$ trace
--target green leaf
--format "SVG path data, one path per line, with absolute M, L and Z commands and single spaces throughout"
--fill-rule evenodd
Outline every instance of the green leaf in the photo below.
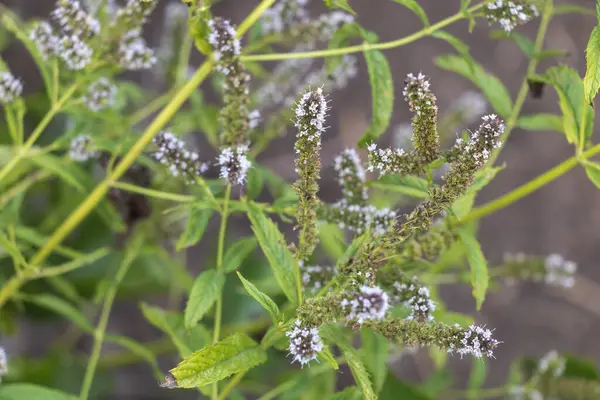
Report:
M 452 386 L 452 377 L 448 369 L 438 369 L 432 374 L 428 377 L 426 381 L 419 385 L 418 387 L 422 392 L 423 394 L 435 399 L 443 398 L 443 394 L 449 390 Z M 443 354 L 447 358 L 448 356 L 447 351 L 443 351 L 437 347 L 436 349 L 439 354 Z M 435 348 L 430 348 L 431 351 Z
M 375 394 L 371 380 L 368 372 L 361 360 L 357 350 L 352 345 L 339 327 L 332 325 L 325 325 L 320 328 L 320 332 L 327 342 L 338 346 L 342 353 L 344 355 L 357 384 L 360 388 L 364 399 L 369 400 L 373 400 L 377 399 L 377 395 Z
M 360 147 L 366 147 L 366 145 L 374 141 L 386 131 L 389 125 L 394 105 L 394 88 L 391 70 L 385 55 L 379 51 L 374 50 L 363 53 L 367 64 L 371 88 L 372 100 L 372 122 L 360 139 L 358 143 Z
M 528 58 L 532 58 L 536 56 L 536 52 L 535 45 L 529 38 L 517 32 L 512 32 L 509 34 L 502 30 L 495 30 L 490 33 L 490 38 L 495 39 L 504 39 L 511 40 L 516 43 L 521 50 Z
M 238 272 L 237 274 L 247 292 L 269 313 L 273 322 L 273 325 L 277 325 L 278 323 L 283 321 L 283 316 L 278 307 L 276 303 L 268 296 L 259 290 L 256 286 L 246 279 Z
M 419 18 L 426 27 L 430 25 L 430 23 L 426 14 L 422 7 L 418 4 L 416 0 L 392 0 L 404 6 L 409 9 L 419 17 Z
M 208 385 L 224 379 L 233 374 L 246 370 L 263 363 L 267 360 L 266 352 L 259 345 L 243 333 L 237 333 L 214 344 L 201 349 L 182 361 L 174 368 L 169 371 L 177 381 L 177 387 L 184 388 L 193 388 Z
M 416 387 L 395 378 L 391 372 L 389 372 L 383 388 L 379 396 L 379 400 L 394 400 L 398 399 L 407 400 L 434 400 Z
M 199 274 L 195 281 L 191 291 L 189 299 L 186 306 L 184 315 L 186 328 L 191 328 L 199 322 L 216 301 L 222 290 L 225 282 L 225 276 L 214 269 L 210 269 Z
M 256 168 L 250 168 L 249 172 L 248 170 L 247 195 L 246 193 L 248 199 L 253 200 L 259 196 L 262 191 L 264 184 L 264 178 L 262 173 L 260 169 Z M 253 166 L 257 163 L 253 162 Z
M 272 220 L 265 216 L 255 205 L 248 203 L 248 216 L 252 224 L 252 228 L 265 255 L 273 271 L 275 277 L 279 285 L 292 304 L 298 305 L 298 296 L 296 286 L 296 278 L 294 270 L 296 261 L 287 246 L 283 235 Z
M 600 23 L 600 0 L 596 0 L 596 15 L 598 23 Z
M 258 242 L 255 237 L 247 237 L 239 240 L 230 246 L 226 252 L 224 257 L 223 264 L 223 269 L 224 273 L 228 273 L 233 271 L 239 268 L 246 258 L 256 249 Z
M 200 241 L 204 233 L 213 213 L 213 210 L 194 207 L 190 210 L 189 218 L 187 222 L 186 229 L 177 242 L 176 249 L 180 250 L 194 245 Z
M 329 8 L 339 8 L 344 10 L 352 14 L 356 15 L 356 12 L 352 9 L 347 0 L 323 0 L 325 1 L 325 5 Z
M 332 260 L 338 260 L 344 253 L 347 246 L 345 242 L 343 230 L 335 224 L 323 222 L 319 225 L 319 244 L 330 258 Z
M 189 356 L 194 351 L 210 343 L 212 339 L 210 333 L 201 325 L 197 325 L 191 330 L 185 328 L 183 314 L 166 311 L 160 308 L 149 305 L 141 302 L 140 307 L 143 315 L 151 324 L 165 333 L 169 336 L 174 344 L 177 348 L 179 353 L 182 358 Z
M 460 239 L 464 246 L 466 251 L 466 255 L 471 268 L 471 282 L 473 289 L 473 295 L 476 301 L 476 306 L 477 310 L 480 310 L 485 297 L 489 281 L 487 262 L 482 252 L 479 244 L 476 238 L 464 228 L 458 231 Z
M 401 176 L 389 174 L 377 180 L 369 183 L 370 186 L 384 190 L 400 193 L 409 196 L 420 199 L 424 199 L 428 197 L 428 193 L 431 185 L 425 179 L 415 176 Z
M 362 346 L 360 350 L 362 360 L 373 378 L 373 384 L 375 392 L 379 392 L 383 386 L 387 375 L 388 368 L 387 364 L 388 358 L 388 342 L 386 338 L 380 334 L 376 333 L 369 329 L 360 329 Z
M 471 362 L 472 363 L 468 386 L 469 394 L 468 398 L 474 400 L 478 399 L 477 395 L 478 389 L 482 388 L 485 382 L 487 373 L 485 360 L 473 358 Z
M 593 102 L 600 87 L 600 27 L 596 25 L 593 29 L 588 42 L 586 50 L 586 73 L 583 81 L 585 94 L 587 103 L 591 104 Z
M 600 164 L 596 162 L 587 160 L 583 162 L 583 165 L 587 175 L 591 182 L 595 185 L 600 189 Z
M 117 344 L 127 349 L 132 353 L 144 360 L 150 365 L 155 376 L 158 380 L 163 376 L 158 366 L 156 357 L 152 351 L 141 344 L 127 337 L 116 335 L 106 335 L 105 338 L 106 341 Z
M 563 124 L 564 132 L 569 143 L 577 145 L 582 144 L 582 140 L 586 141 L 591 135 L 593 131 L 594 119 L 594 111 L 592 107 L 585 102 L 583 83 L 577 71 L 571 67 L 565 66 L 556 66 L 548 69 L 544 75 L 535 78 L 554 87 L 558 94 L 560 107 L 563 115 Z M 585 132 L 583 132 L 582 125 L 585 123 Z M 583 133 L 583 139 L 579 136 Z
M 565 362 L 565 370 L 561 377 L 570 378 L 575 378 L 584 379 L 590 381 L 600 381 L 600 376 L 596 364 L 592 360 L 581 357 L 567 355 Z
M 6 384 L 0 385 L 0 399 L 5 400 L 77 400 L 78 397 L 61 391 L 29 383 L 14 383 L 12 384 Z
M 354 386 L 351 386 L 346 388 L 341 392 L 336 393 L 328 398 L 328 400 L 361 400 L 361 392 L 358 387 Z
M 63 316 L 75 324 L 83 330 L 87 332 L 92 332 L 94 329 L 84 315 L 77 309 L 69 303 L 62 299 L 53 295 L 41 293 L 43 294 L 29 295 L 23 295 L 24 299 L 39 306 L 43 307 Z
M 438 57 L 435 61 L 437 66 L 446 70 L 452 71 L 468 79 L 480 88 L 488 100 L 495 111 L 497 113 L 505 119 L 509 117 L 512 110 L 512 101 L 506 88 L 498 78 L 486 72 L 480 64 L 473 62 L 473 69 L 471 69 L 470 63 L 462 57 L 453 55 L 446 55 Z
M 479 170 L 474 174 L 473 181 L 469 188 L 467 189 L 466 193 L 476 193 L 485 187 L 494 179 L 497 174 L 505 168 L 505 166 L 493 167 L 489 166 Z
M 563 122 L 561 117 L 553 114 L 543 113 L 538 114 L 526 115 L 519 117 L 517 125 L 521 128 L 526 130 L 535 131 L 555 131 L 560 133 L 564 133 L 563 126 Z
M 432 37 L 445 41 L 454 47 L 457 51 L 464 59 L 468 64 L 469 68 L 473 71 L 475 70 L 475 63 L 469 52 L 469 47 L 466 43 L 454 36 L 445 31 L 440 30 L 432 33 Z
M 339 370 L 339 365 L 334 356 L 329 347 L 325 345 L 322 351 L 318 353 L 320 357 L 324 359 L 332 368 L 334 370 Z

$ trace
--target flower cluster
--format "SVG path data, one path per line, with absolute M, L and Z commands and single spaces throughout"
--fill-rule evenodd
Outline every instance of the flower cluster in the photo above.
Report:
M 516 254 L 504 254 L 503 275 L 507 283 L 512 284 L 518 279 L 529 279 L 535 282 L 544 282 L 549 285 L 559 286 L 567 289 L 574 287 L 574 276 L 577 270 L 577 266 L 575 262 L 566 260 L 560 254 L 552 254 L 543 259 L 537 257 L 527 256 L 521 252 Z
M 455 352 L 461 355 L 461 357 L 465 355 L 471 355 L 477 358 L 481 358 L 482 356 L 493 357 L 493 351 L 500 342 L 492 337 L 492 331 L 479 326 L 472 325 L 467 328 L 459 331 L 455 338 L 458 343 L 451 342 L 449 345 L 448 352 L 451 353 Z
M 137 29 L 131 29 L 121 39 L 118 50 L 117 56 L 121 67 L 130 70 L 138 70 L 149 69 L 158 62 L 153 50 L 154 49 L 149 48 L 141 35 L 141 31 Z
M 362 206 L 355 204 L 348 204 L 345 200 L 341 200 L 331 205 L 321 207 L 320 212 L 320 217 L 329 222 L 337 224 L 340 228 L 349 230 L 358 234 L 363 234 L 366 230 L 370 230 L 376 235 L 382 235 L 386 233 L 394 223 L 397 213 L 389 208 L 378 209 L 374 206 L 370 205 Z
M 100 22 L 87 14 L 81 5 L 78 0 L 58 0 L 55 8 L 50 15 L 50 16 L 57 24 L 63 32 L 84 39 L 88 39 L 96 35 L 100 32 Z
M 93 143 L 92 138 L 88 135 L 83 134 L 77 136 L 73 138 L 70 144 L 69 157 L 73 160 L 79 162 L 84 162 L 96 157 L 98 153 Z
M 59 38 L 54 34 L 52 26 L 46 21 L 41 21 L 35 25 L 29 34 L 29 38 L 35 43 L 37 48 L 41 55 L 44 59 L 48 59 L 48 57 L 55 55 L 58 47 Z
M 413 143 L 415 149 L 423 163 L 429 163 L 435 160 L 439 155 L 439 139 L 437 129 L 437 121 L 438 109 L 436 103 L 436 98 L 431 90 L 429 78 L 421 73 L 417 75 L 408 74 L 405 83 L 405 87 L 403 91 L 404 99 L 408 102 L 410 110 L 414 115 L 411 122 L 413 127 Z
M 487 18 L 490 23 L 497 21 L 508 34 L 516 27 L 524 24 L 533 18 L 539 15 L 537 8 L 528 0 L 493 0 L 486 4 L 484 11 Z
M 433 320 L 432 312 L 435 310 L 435 304 L 431 299 L 429 289 L 423 286 L 418 285 L 415 279 L 412 280 L 404 279 L 405 280 L 393 282 L 393 286 L 392 299 L 393 303 L 401 303 L 411 310 L 411 315 L 407 318 L 423 321 Z
M 341 300 L 340 305 L 345 315 L 346 320 L 350 322 L 355 322 L 361 325 L 364 321 L 371 320 L 376 320 L 384 318 L 389 306 L 388 296 L 380 287 L 360 286 L 356 292 L 352 292 Z
M 21 81 L 9 72 L 5 71 L 0 74 L 0 103 L 6 104 L 11 103 L 21 96 L 23 89 Z
M 297 361 L 304 365 L 317 358 L 318 353 L 323 350 L 323 344 L 317 327 L 313 326 L 307 326 L 298 318 L 286 334 L 289 339 L 289 352 L 293 357 L 293 362 Z
M 176 177 L 183 176 L 188 183 L 194 183 L 196 177 L 201 175 L 208 170 L 208 165 L 200 161 L 198 153 L 186 149 L 185 143 L 170 132 L 161 132 L 153 138 L 153 143 L 157 146 L 158 150 L 152 154 L 153 158 L 163 165 L 167 166 L 171 174 Z
M 328 109 L 327 102 L 321 88 L 306 91 L 298 102 L 295 112 L 296 118 L 295 125 L 298 130 L 296 137 L 295 147 L 296 157 L 295 162 L 296 172 L 299 176 L 293 187 L 298 194 L 299 201 L 296 216 L 298 224 L 302 229 L 300 244 L 298 250 L 298 259 L 302 260 L 309 256 L 316 246 L 317 236 L 317 225 L 316 212 L 319 202 L 317 195 L 319 188 L 318 181 L 320 177 L 321 163 L 320 159 L 321 137 L 326 128 L 324 124 Z
M 504 125 L 500 119 L 494 114 L 490 114 L 482 117 L 482 123 L 478 129 L 471 133 L 470 137 L 466 142 L 459 137 L 456 142 L 456 146 L 461 147 L 464 156 L 471 157 L 477 167 L 483 166 L 487 161 L 491 153 L 492 149 L 502 147 L 499 138 L 504 130 Z
M 241 145 L 236 147 L 228 147 L 221 150 L 218 159 L 218 163 L 220 167 L 220 177 L 232 184 L 243 185 L 246 179 L 248 170 L 252 165 L 246 156 L 248 149 L 248 145 Z
M 539 360 L 537 368 L 537 373 L 541 375 L 548 375 L 554 377 L 558 377 L 562 376 L 565 370 L 565 365 L 566 363 L 565 358 L 560 356 L 557 351 L 553 350 L 548 353 L 543 357 Z
M 83 100 L 89 109 L 95 112 L 114 106 L 116 98 L 117 90 L 116 86 L 111 83 L 107 78 L 102 77 L 90 85 L 86 94 Z
M 263 13 L 261 17 L 261 28 L 264 35 L 281 33 L 288 27 L 308 23 L 309 19 L 308 13 L 305 7 L 309 0 L 281 0 Z
M 342 189 L 344 199 L 349 204 L 354 204 L 364 206 L 368 198 L 368 194 L 365 182 L 365 171 L 359 156 L 355 149 L 349 147 L 334 159 L 334 168 L 338 175 L 338 181 Z
M 448 224 L 434 224 L 427 232 L 412 237 L 407 241 L 401 244 L 397 252 L 404 260 L 411 260 L 424 259 L 430 261 L 434 261 L 457 240 L 457 235 Z
M 321 290 L 324 286 L 328 284 L 335 275 L 337 275 L 337 270 L 335 266 L 326 266 L 310 265 L 304 266 L 302 262 L 300 268 L 302 276 L 302 282 L 304 287 L 309 293 L 314 294 Z
M 382 149 L 377 147 L 376 143 L 373 143 L 368 146 L 369 156 L 369 164 L 367 170 L 371 172 L 378 170 L 381 176 L 390 173 L 396 173 L 402 175 L 418 174 L 423 170 L 423 166 L 416 153 L 412 152 L 407 153 L 402 149 L 394 149 L 388 148 Z
M 8 359 L 7 354 L 4 348 L 0 346 L 0 381 L 1 383 L 1 378 L 2 376 L 7 374 L 8 372 Z

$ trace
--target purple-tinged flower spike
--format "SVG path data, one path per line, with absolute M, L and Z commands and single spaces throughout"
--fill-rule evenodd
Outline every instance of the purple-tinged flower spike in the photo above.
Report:
M 303 366 L 313 360 L 317 359 L 318 353 L 323 350 L 323 344 L 317 327 L 304 324 L 298 318 L 286 334 L 289 339 L 289 352 L 293 357 L 293 362 L 297 361 Z
M 469 139 L 465 142 L 461 139 L 457 139 L 456 145 L 464 151 L 463 157 L 471 158 L 474 163 L 475 167 L 480 168 L 486 163 L 492 150 L 496 148 L 500 148 L 502 144 L 499 139 L 504 129 L 504 125 L 500 119 L 493 114 L 482 117 L 482 123 L 478 129 L 472 133 Z
M 383 319 L 389 307 L 388 296 L 380 287 L 360 286 L 358 291 L 346 294 L 340 303 L 347 321 L 361 324 L 365 321 L 370 320 L 376 320 Z
M 110 82 L 107 78 L 101 77 L 88 87 L 88 91 L 83 100 L 84 102 L 90 110 L 96 112 L 106 108 L 113 107 L 116 99 L 117 89 L 115 85 Z
M 309 20 L 308 12 L 305 7 L 308 1 L 306 0 L 281 0 L 263 13 L 261 17 L 260 24 L 263 34 L 267 35 L 280 33 L 294 26 L 301 24 L 306 24 Z
M 300 238 L 297 253 L 297 260 L 304 260 L 311 255 L 317 243 L 317 209 L 320 203 L 317 195 L 319 188 L 318 182 L 320 178 L 321 162 L 320 158 L 321 142 L 321 136 L 326 128 L 324 124 L 328 109 L 327 102 L 321 88 L 316 88 L 303 94 L 295 110 L 296 118 L 295 125 L 298 129 L 295 146 L 296 157 L 295 161 L 296 173 L 300 176 L 293 186 L 298 195 L 299 200 L 296 215 L 298 225 L 301 229 Z
M 369 155 L 368 166 L 367 170 L 371 172 L 378 170 L 381 176 L 389 173 L 393 173 L 403 175 L 409 175 L 420 174 L 423 170 L 423 165 L 419 159 L 418 155 L 414 152 L 406 152 L 402 149 L 393 149 L 389 148 L 383 149 L 378 149 L 376 144 L 373 143 L 368 146 Z
M 531 4 L 531 0 L 492 0 L 485 5 L 484 11 L 485 15 L 490 23 L 497 22 L 502 26 L 506 33 L 510 33 L 515 27 L 526 23 L 535 17 L 539 16 L 539 13 L 535 5 Z
M 148 47 L 139 29 L 132 29 L 123 36 L 118 46 L 118 50 L 117 57 L 119 65 L 126 70 L 138 70 L 149 69 L 155 65 L 157 61 L 154 50 Z
M 479 326 L 472 325 L 468 328 L 462 329 L 456 333 L 455 337 L 451 339 L 448 350 L 449 354 L 455 352 L 462 356 L 467 355 L 471 355 L 476 358 L 481 358 L 485 356 L 489 358 L 494 358 L 493 351 L 500 342 L 492 337 L 492 331 Z
M 62 36 L 58 42 L 57 53 L 67 66 L 69 69 L 77 71 L 83 69 L 91 62 L 93 54 L 92 48 L 90 47 L 76 35 Z
M 89 135 L 83 134 L 79 135 L 72 139 L 70 146 L 69 153 L 69 157 L 73 160 L 77 162 L 84 162 L 94 158 L 98 155 L 98 153 L 93 143 L 92 139 Z
M 153 143 L 157 146 L 158 150 L 151 156 L 161 164 L 167 167 L 172 176 L 176 177 L 181 176 L 185 178 L 187 183 L 195 183 L 196 177 L 200 176 L 208 170 L 208 164 L 200 162 L 198 153 L 186 149 L 185 143 L 170 132 L 161 132 L 153 139 Z
M 361 159 L 355 149 L 348 148 L 334 159 L 334 169 L 338 175 L 338 181 L 342 189 L 344 200 L 349 204 L 364 206 L 368 198 L 368 194 L 366 186 L 365 170 L 363 168 Z
M 413 134 L 412 138 L 414 147 L 422 163 L 427 164 L 435 160 L 439 157 L 440 151 L 439 137 L 437 127 L 438 108 L 436 104 L 436 98 L 431 90 L 429 78 L 421 73 L 417 75 L 408 74 L 405 83 L 405 87 L 403 93 L 406 102 L 408 102 L 410 110 L 413 114 L 411 122 L 413 127 Z
M 229 75 L 229 65 L 235 58 L 240 56 L 241 52 L 241 46 L 235 29 L 229 21 L 219 17 L 216 18 L 208 22 L 210 29 L 210 33 L 208 39 L 209 43 L 214 47 L 213 55 L 216 62 L 216 69 L 226 75 Z
M 300 262 L 300 268 L 302 276 L 302 281 L 304 289 L 311 294 L 315 294 L 330 282 L 333 277 L 337 275 L 337 270 L 335 266 L 324 266 L 312 265 L 304 266 L 302 262 Z
M 354 204 L 348 204 L 344 199 L 332 205 L 322 206 L 319 211 L 319 215 L 320 219 L 336 224 L 341 228 L 360 234 L 370 230 L 376 235 L 383 235 L 393 226 L 397 213 L 388 208 L 378 209 L 371 205 L 362 206 Z
M 246 180 L 248 171 L 252 166 L 251 162 L 247 159 L 248 145 L 240 145 L 240 146 L 222 149 L 218 159 L 218 163 L 220 167 L 220 177 L 226 180 L 230 185 L 243 185 Z
M 544 259 L 539 257 L 529 256 L 522 253 L 515 254 L 504 254 L 504 265 L 499 269 L 507 284 L 513 284 L 520 280 L 531 280 L 535 282 L 544 282 L 549 285 L 561 287 L 567 289 L 572 288 L 575 283 L 574 275 L 577 273 L 577 265 L 574 261 L 569 261 L 559 254 L 552 254 Z
M 396 304 L 401 303 L 406 307 L 410 309 L 411 313 L 408 319 L 414 319 L 420 321 L 430 321 L 434 319 L 432 313 L 435 309 L 435 304 L 431 299 L 429 289 L 423 286 L 419 285 L 416 279 L 409 279 L 403 276 L 403 279 L 393 282 L 392 303 Z
M 115 21 L 112 25 L 118 28 L 125 27 L 129 30 L 133 29 L 141 31 L 141 26 L 146 22 L 147 18 L 156 6 L 157 2 L 156 0 L 145 1 L 137 0 L 128 0 L 125 6 L 117 11 Z
M 23 86 L 21 81 L 9 72 L 5 70 L 5 72 L 0 73 L 0 103 L 6 104 L 11 103 L 21 96 L 23 90 Z
M 79 1 L 75 0 L 58 0 L 55 8 L 51 14 L 51 17 L 65 34 L 76 36 L 84 40 L 88 39 L 96 35 L 100 32 L 100 22 L 87 14 L 83 9 Z
M 29 33 L 29 37 L 34 44 L 35 44 L 43 59 L 46 60 L 50 57 L 57 54 L 59 39 L 56 35 L 51 25 L 46 21 L 41 21 L 31 29 Z

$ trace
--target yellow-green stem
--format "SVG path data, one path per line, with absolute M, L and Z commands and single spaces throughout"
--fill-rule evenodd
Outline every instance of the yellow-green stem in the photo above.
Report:
M 16 167 L 20 160 L 24 158 L 30 149 L 54 117 L 62 108 L 75 92 L 79 84 L 76 83 L 69 87 L 63 96 L 52 106 L 24 144 L 5 166 L 0 171 L 0 182 Z
M 512 109 L 511 114 L 505 125 L 505 129 L 501 136 L 500 140 L 502 144 L 502 147 L 494 150 L 491 155 L 488 164 L 493 165 L 505 144 L 510 134 L 516 125 L 524 103 L 527 97 L 529 90 L 529 86 L 528 79 L 535 73 L 539 60 L 537 56 L 530 59 L 525 77 L 522 83 L 518 94 Z M 548 26 L 553 16 L 553 0 L 547 0 L 542 11 L 542 16 L 535 42 L 535 46 L 534 55 L 539 54 L 542 49 Z
M 466 216 L 459 221 L 460 224 L 465 224 L 491 214 L 512 204 L 563 175 L 575 167 L 581 161 L 592 157 L 600 152 L 600 144 L 597 144 L 579 156 L 574 156 L 570 158 L 534 179 L 526 183 L 503 196 L 485 204 L 473 210 Z
M 221 217 L 221 222 L 218 239 L 217 256 L 217 262 L 216 269 L 218 273 L 222 273 L 224 252 L 226 228 L 227 226 L 229 200 L 231 193 L 231 184 L 228 183 L 226 189 Z M 222 315 L 222 305 L 223 295 L 221 291 L 217 297 L 215 309 L 215 319 L 213 333 L 213 344 L 219 341 L 220 335 Z M 212 389 L 212 400 L 218 400 L 218 382 L 214 382 Z
M 290 59 L 315 58 L 336 56 L 367 51 L 391 49 L 405 45 L 427 36 L 457 21 L 465 18 L 465 12 L 460 12 L 410 35 L 393 41 L 378 43 L 365 43 L 358 45 L 341 48 L 303 52 L 263 54 L 253 55 L 242 55 L 242 61 L 270 61 Z M 468 9 L 468 12 L 473 12 L 483 7 L 484 2 Z
M 139 238 L 133 238 L 132 247 L 127 249 L 113 283 L 108 289 L 104 300 L 100 317 L 98 324 L 94 332 L 94 343 L 92 351 L 86 370 L 80 394 L 80 400 L 87 400 L 91 387 L 100 355 L 109 317 L 118 287 L 122 281 L 136 256 L 141 243 Z

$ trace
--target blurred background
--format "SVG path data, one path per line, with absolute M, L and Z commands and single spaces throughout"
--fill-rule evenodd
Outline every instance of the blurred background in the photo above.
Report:
M 504 287 L 489 294 L 480 313 L 476 313 L 470 287 L 446 286 L 442 293 L 449 309 L 473 315 L 478 323 L 496 329 L 495 336 L 504 342 L 496 353 L 497 359 L 487 362 L 489 371 L 486 387 L 500 386 L 505 382 L 511 361 L 518 356 L 540 357 L 551 349 L 587 357 L 600 364 L 600 267 L 600 191 L 590 183 L 582 168 L 577 168 L 518 202 L 481 221 L 479 237 L 490 265 L 500 263 L 505 252 L 543 255 L 558 253 L 578 263 L 579 271 L 574 289 L 567 291 L 531 284 Z M 507 165 L 476 199 L 479 205 L 508 192 L 573 155 L 573 150 L 561 134 L 553 132 L 531 132 L 515 128 L 498 161 Z M 433 61 L 436 56 L 456 53 L 446 42 L 427 38 L 403 47 L 385 51 L 395 78 L 396 105 L 391 126 L 408 122 L 410 115 L 401 96 L 404 76 L 410 72 L 422 72 L 430 76 L 441 112 L 452 107 L 459 95 L 476 88 L 467 80 L 453 73 L 436 68 Z M 346 147 L 353 145 L 370 122 L 371 94 L 364 60 L 360 58 L 358 75 L 345 89 L 332 93 L 330 127 L 325 136 L 322 157 L 324 165 L 330 167 L 334 155 Z M 487 22 L 480 20 L 470 35 L 466 20 L 453 24 L 447 30 L 469 44 L 471 55 L 505 84 L 514 99 L 524 77 L 528 60 L 511 40 L 490 40 Z M 594 17 L 570 14 L 556 17 L 549 28 L 545 43 L 546 48 L 565 50 L 569 56 L 541 62 L 537 72 L 542 72 L 550 65 L 564 63 L 574 67 L 583 75 L 585 68 L 585 47 L 591 30 L 596 22 Z M 348 0 L 358 15 L 357 20 L 364 28 L 377 32 L 381 41 L 394 40 L 421 29 L 421 22 L 407 9 L 389 0 Z M 141 364 L 120 366 L 110 389 L 112 399 L 191 399 L 198 396 L 194 392 L 161 390 L 148 367 Z M 15 336 L 3 338 L 1 344 L 13 355 L 23 354 L 38 356 L 49 354 L 51 342 L 68 330 L 65 322 L 29 322 L 22 320 Z M 135 302 L 122 297 L 114 306 L 108 331 L 131 337 L 142 342 L 160 338 L 161 334 L 145 322 Z M 293 137 L 283 139 L 277 140 L 261 157 L 260 161 L 291 182 L 295 177 L 293 163 Z M 25 92 L 30 93 L 43 89 L 34 65 L 22 48 L 15 44 L 8 47 L 2 55 L 14 73 L 25 79 Z M 420 382 L 427 379 L 434 367 L 425 350 L 402 358 L 397 364 L 398 376 L 410 381 Z M 201 244 L 189 251 L 188 264 L 193 274 L 211 262 L 219 222 L 213 219 Z M 48 0 L 5 0 L 1 2 L 23 17 L 46 17 L 55 2 Z M 253 0 L 222 0 L 213 7 L 213 12 L 239 23 L 259 1 Z M 455 13 L 459 7 L 459 0 L 418 0 L 433 23 Z M 527 98 L 522 113 L 559 112 L 556 95 L 552 88 L 546 88 L 541 99 Z M 161 0 L 144 34 L 151 45 L 158 43 L 163 33 L 165 5 L 170 1 Z M 465 387 L 472 360 L 452 357 L 451 371 L 458 387 Z M 330 202 L 339 196 L 337 185 L 332 185 L 334 173 L 330 168 L 323 173 L 321 197 Z M 73 351 L 85 356 L 91 343 L 89 336 L 75 342 Z M 534 39 L 539 19 L 517 29 L 519 33 Z M 145 86 L 157 85 L 151 71 L 132 77 Z M 241 217 L 233 229 L 240 236 L 252 234 L 246 221 Z M 593 0 L 569 0 L 568 3 L 594 8 Z M 161 358 L 161 368 L 166 371 L 173 363 L 173 357 Z M 393 144 L 392 128 L 379 142 Z M 148 303 L 165 304 L 164 296 L 147 298 Z M 313 0 L 311 7 L 323 11 L 321 1 Z M 203 57 L 195 53 L 192 63 L 197 66 Z M 104 355 L 117 349 L 107 343 Z M 199 134 L 196 141 L 202 150 L 203 140 Z M 103 378 L 100 372 L 97 386 L 103 386 Z M 345 370 L 346 380 L 352 376 Z

